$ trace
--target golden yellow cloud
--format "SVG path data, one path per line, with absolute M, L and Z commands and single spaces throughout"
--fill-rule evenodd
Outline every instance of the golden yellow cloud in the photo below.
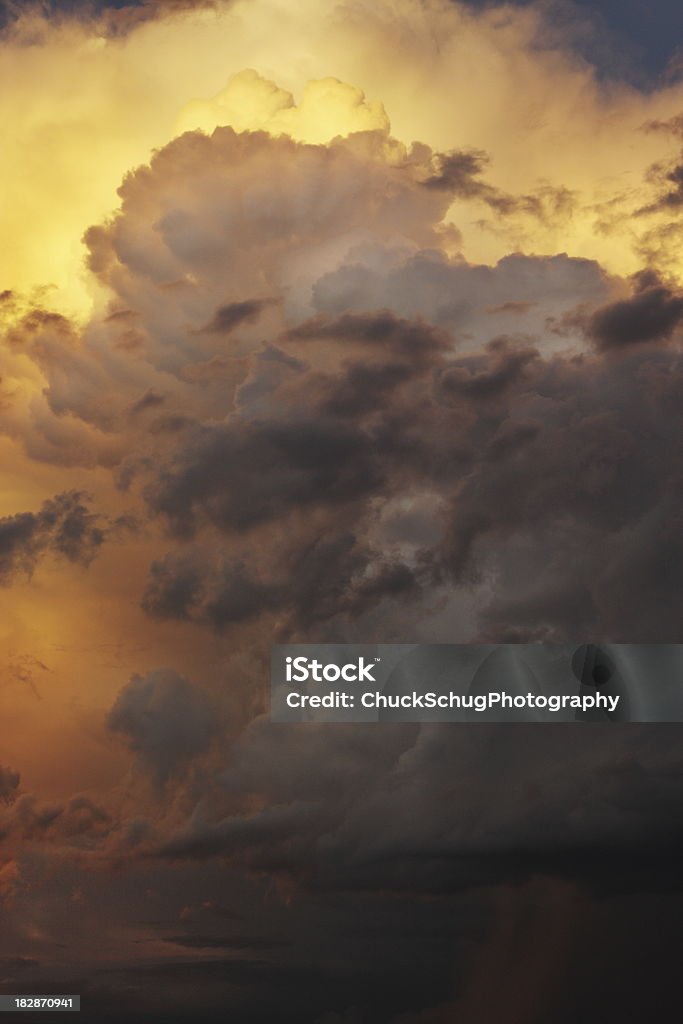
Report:
M 389 119 L 379 102 L 368 103 L 362 90 L 330 77 L 305 84 L 300 103 L 296 104 L 292 94 L 265 79 L 255 71 L 247 69 L 232 76 L 225 88 L 210 100 L 193 100 L 183 109 L 176 125 L 176 134 L 197 129 L 209 133 L 217 127 L 229 125 L 237 131 L 265 130 L 274 135 L 285 134 L 298 141 L 321 144 L 327 143 L 337 135 L 345 136 L 358 131 L 389 130 Z
M 378 4 L 311 0 L 292 6 L 269 0 L 244 0 L 219 9 L 175 13 L 140 25 L 124 37 L 99 38 L 93 25 L 66 20 L 55 25 L 27 13 L 0 47 L 0 113 L 3 125 L 2 175 L 5 194 L 0 223 L 4 245 L 0 265 L 0 287 L 27 291 L 48 286 L 51 306 L 84 314 L 92 303 L 94 286 L 82 268 L 82 233 L 117 206 L 116 190 L 124 174 L 184 127 L 210 128 L 219 121 L 239 128 L 258 127 L 321 143 L 333 135 L 391 124 L 394 136 L 407 143 L 419 139 L 436 148 L 476 147 L 491 155 L 490 181 L 514 194 L 559 186 L 575 197 L 572 215 L 554 214 L 550 203 L 545 220 L 520 216 L 504 229 L 480 208 L 457 203 L 451 215 L 463 233 L 465 253 L 472 260 L 493 261 L 514 247 L 537 252 L 561 251 L 599 259 L 611 270 L 624 273 L 637 269 L 639 238 L 661 222 L 661 218 L 628 218 L 648 197 L 642 178 L 650 164 L 674 157 L 676 143 L 664 134 L 641 132 L 643 122 L 674 116 L 683 105 L 683 87 L 678 83 L 644 95 L 627 86 L 599 84 L 591 68 L 545 35 L 538 13 L 532 10 L 474 13 L 449 2 L 399 0 Z M 671 233 L 649 249 L 671 272 L 680 256 L 680 237 Z

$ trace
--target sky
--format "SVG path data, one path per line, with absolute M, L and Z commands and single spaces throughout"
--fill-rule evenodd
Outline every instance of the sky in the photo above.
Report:
M 574 42 L 588 59 L 592 59 L 602 74 L 616 74 L 638 82 L 642 86 L 660 81 L 677 67 L 680 56 L 682 17 L 679 4 L 672 0 L 574 0 L 551 0 L 545 6 L 555 14 L 559 12 L 566 20 L 575 19 L 584 28 Z M 490 0 L 470 0 L 472 7 L 494 6 Z M 534 0 L 518 0 L 520 5 L 533 5 Z
M 565 23 L 572 22 L 582 30 L 574 36 L 573 45 L 593 62 L 600 73 L 629 77 L 639 82 L 641 86 L 659 81 L 673 68 L 680 57 L 681 23 L 683 19 L 677 0 L 562 0 L 545 0 L 545 11 L 550 10 L 555 17 L 559 15 Z M 97 12 L 135 10 L 144 14 L 157 11 L 161 7 L 173 8 L 173 3 L 149 0 L 97 0 L 87 5 L 78 0 L 60 0 L 43 5 L 53 12 L 83 10 L 88 7 Z M 24 4 L 5 0 L 0 6 L 0 13 L 9 20 Z M 475 9 L 500 6 L 495 0 L 466 0 L 467 5 Z M 518 6 L 539 6 L 535 0 L 512 0 Z
M 469 3 L 422 0 L 151 2 L 143 4 L 4 4 L 0 49 L 3 203 L 0 209 L 0 700 L 4 725 L 0 761 L 0 990 L 82 993 L 85 1019 L 289 1021 L 305 1024 L 539 1024 L 646 1019 L 653 997 L 673 997 L 680 912 L 681 777 L 679 726 L 272 725 L 267 707 L 270 646 L 280 642 L 671 643 L 680 641 L 682 544 L 683 118 L 679 12 L 673 3 Z

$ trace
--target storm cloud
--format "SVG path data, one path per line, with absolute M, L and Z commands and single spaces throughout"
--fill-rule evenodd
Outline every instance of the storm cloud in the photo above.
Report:
M 30 576 L 40 557 L 47 553 L 59 555 L 72 562 L 88 565 L 104 542 L 109 526 L 103 517 L 90 511 L 88 504 L 88 495 L 73 491 L 63 493 L 45 502 L 37 513 L 25 512 L 0 519 L 0 582 L 7 583 L 17 575 L 22 574 Z
M 157 784 L 163 785 L 172 774 L 182 770 L 191 758 L 206 750 L 216 727 L 212 716 L 209 702 L 196 687 L 191 687 L 183 677 L 171 670 L 158 669 L 145 676 L 135 676 L 120 693 L 108 716 L 107 725 L 110 730 L 127 738 L 131 749 L 150 772 Z
M 186 71 L 193 90 L 161 117 L 166 87 L 149 104 L 161 127 L 131 150 L 115 201 L 82 224 L 90 301 L 75 315 L 51 309 L 51 292 L 3 288 L 0 417 L 5 447 L 32 500 L 0 521 L 0 580 L 8 597 L 7 749 L 0 773 L 0 893 L 9 895 L 5 968 L 38 992 L 72 950 L 69 981 L 120 1017 L 136 998 L 138 1019 L 235 1012 L 254 1022 L 278 1016 L 314 1024 L 569 1020 L 547 1014 L 529 965 L 542 960 L 544 985 L 580 1002 L 570 991 L 583 941 L 591 951 L 585 994 L 612 955 L 617 989 L 623 978 L 620 915 L 651 926 L 650 908 L 673 909 L 682 841 L 680 743 L 675 729 L 609 726 L 456 728 L 437 725 L 279 726 L 267 719 L 268 658 L 273 642 L 677 642 L 682 617 L 681 335 L 683 300 L 674 272 L 677 178 L 653 132 L 635 135 L 647 114 L 665 116 L 674 99 L 595 98 L 597 86 L 568 60 L 559 104 L 545 117 L 544 77 L 566 57 L 533 34 L 538 10 L 473 13 L 455 5 L 346 6 L 335 14 L 341 54 L 352 30 L 374 56 L 355 68 L 368 91 L 328 75 L 285 89 L 260 72 L 284 51 L 307 70 L 318 60 L 298 12 L 283 14 L 276 55 L 250 69 L 232 67 L 229 47 L 271 31 L 270 8 L 252 23 L 252 5 L 237 5 L 235 22 L 159 2 L 82 20 L 97 27 L 97 54 L 140 52 L 145 76 L 185 51 L 180 19 L 207 44 L 207 78 Z M 486 119 L 503 91 L 518 103 L 506 151 Z M 26 643 L 48 686 L 17 688 Z M 398 83 L 384 107 L 372 91 L 376 66 Z M 496 77 L 515 32 L 534 43 Z M 77 150 L 85 181 L 100 135 Z M 484 89 L 473 89 L 467 63 L 491 69 Z M 465 75 L 471 102 L 453 103 L 455 73 Z M 600 915 L 613 924 L 613 942 L 598 942 Z M 593 103 L 581 150 L 580 102 Z M 467 48 L 474 25 L 482 27 L 481 46 Z M 135 111 L 122 84 L 126 124 Z M 110 80 L 128 84 L 127 63 Z M 292 50 L 291 17 L 303 50 Z M 384 66 L 372 48 L 381 35 Z
M 91 268 L 113 293 L 112 308 L 134 311 L 134 319 L 90 323 L 78 347 L 60 322 L 25 320 L 18 333 L 48 378 L 44 421 L 52 435 L 68 414 L 96 459 L 114 467 L 118 482 L 140 497 L 148 515 L 184 547 L 154 561 L 142 604 L 153 617 L 201 623 L 220 631 L 264 617 L 301 636 L 362 635 L 367 622 L 395 634 L 411 601 L 413 636 L 429 639 L 434 603 L 470 600 L 478 623 L 469 634 L 456 625 L 458 637 L 561 639 L 582 635 L 653 642 L 669 639 L 682 608 L 668 580 L 680 567 L 678 520 L 681 373 L 675 342 L 683 308 L 678 292 L 649 271 L 620 284 L 588 260 L 512 255 L 485 269 L 437 252 L 438 226 L 448 201 L 443 188 L 424 188 L 424 171 L 433 159 L 418 146 L 408 151 L 382 132 L 364 132 L 324 147 L 221 128 L 209 136 L 189 132 L 160 151 L 121 186 L 122 208 L 113 221 L 88 232 Z M 620 583 L 637 567 L 649 583 L 648 615 Z M 114 399 L 99 393 L 105 366 L 121 385 Z M 401 534 L 411 515 L 410 539 Z
M 8 767 L 0 766 L 0 802 L 7 805 L 12 803 L 16 800 L 18 792 L 20 780 L 20 774 Z
M 637 289 L 633 297 L 615 302 L 598 310 L 593 314 L 588 327 L 589 334 L 602 349 L 606 349 L 669 338 L 683 319 L 683 295 L 654 280 Z

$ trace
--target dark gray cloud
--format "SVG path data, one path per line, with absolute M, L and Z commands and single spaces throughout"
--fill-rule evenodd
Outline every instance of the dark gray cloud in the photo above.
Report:
M 206 325 L 200 328 L 201 332 L 212 334 L 228 334 L 236 327 L 243 323 L 250 323 L 257 320 L 264 308 L 271 304 L 268 300 L 246 300 L 239 302 L 234 302 L 218 308 Z
M 17 796 L 15 792 L 11 803 L 10 812 L 2 819 L 2 838 L 27 843 L 49 844 L 69 848 L 73 851 L 88 851 L 102 846 L 113 826 L 112 818 L 104 808 L 85 795 L 76 795 L 65 802 L 42 803 L 34 793 Z
M 381 468 L 365 438 L 357 429 L 336 420 L 312 417 L 304 413 L 299 419 L 198 428 L 185 449 L 145 491 L 149 506 L 157 515 L 163 515 L 180 536 L 192 535 L 199 517 L 225 529 L 250 530 L 260 523 L 279 518 L 289 508 L 318 504 L 339 504 L 369 493 L 379 483 Z
M 401 562 L 381 555 L 350 532 L 333 537 L 290 541 L 275 554 L 267 572 L 259 574 L 244 561 L 216 561 L 216 551 L 196 550 L 185 556 L 169 556 L 151 566 L 148 586 L 143 596 L 142 606 L 153 618 L 192 621 L 222 631 L 271 613 L 281 614 L 285 629 L 307 630 L 341 614 L 355 619 L 385 598 L 406 601 L 419 590 L 419 573 Z
M 150 387 L 139 399 L 132 404 L 131 409 L 131 413 L 135 415 L 150 410 L 157 409 L 164 404 L 165 399 L 163 395 L 159 393 Z
M 289 331 L 287 337 L 291 340 L 328 340 L 362 345 L 384 350 L 389 354 L 402 355 L 415 364 L 439 351 L 445 351 L 449 346 L 449 336 L 427 323 L 398 317 L 389 311 L 381 311 L 373 314 L 344 314 L 333 318 L 322 315 L 304 323 Z
M 426 188 L 443 189 L 464 198 L 472 198 L 486 196 L 495 192 L 478 180 L 489 160 L 485 152 L 477 150 L 456 150 L 435 156 L 435 173 L 424 179 L 422 183 Z
M 605 350 L 669 338 L 683 320 L 683 294 L 646 277 L 644 286 L 637 288 L 633 296 L 607 305 L 595 311 L 588 322 L 588 333 L 598 347 Z
M 502 338 L 489 342 L 486 355 L 463 358 L 445 369 L 438 379 L 442 393 L 448 397 L 469 399 L 473 401 L 484 401 L 490 398 L 498 398 L 519 383 L 527 366 L 539 357 L 538 350 L 532 347 L 511 346 L 506 339 Z
M 654 891 L 675 886 L 676 865 L 683 843 L 683 827 L 678 810 L 681 792 L 677 731 L 667 736 L 644 726 L 626 734 L 613 729 L 582 730 L 572 726 L 546 730 L 525 727 L 484 727 L 468 740 L 448 726 L 373 726 L 371 742 L 363 742 L 363 729 L 303 726 L 283 730 L 259 718 L 237 744 L 234 768 L 224 774 L 225 786 L 269 795 L 265 810 L 211 821 L 196 817 L 156 851 L 159 857 L 177 860 L 228 856 L 268 872 L 293 877 L 303 886 L 318 889 L 454 892 L 501 883 L 517 885 L 537 875 L 575 880 L 598 892 Z
M 661 177 L 662 193 L 654 203 L 645 208 L 642 212 L 654 212 L 658 210 L 663 210 L 675 214 L 683 205 L 683 163 L 678 163 L 665 170 Z
M 500 218 L 522 212 L 544 221 L 558 215 L 569 215 L 573 205 L 573 195 L 569 190 L 562 188 L 552 188 L 547 185 L 530 194 L 524 195 L 509 194 L 491 185 L 481 178 L 489 163 L 488 154 L 478 150 L 457 150 L 435 154 L 433 158 L 433 172 L 422 181 L 423 187 L 448 193 L 451 197 L 471 200 L 476 198 L 491 208 Z
M 475 350 L 490 339 L 492 334 L 521 331 L 540 339 L 545 332 L 545 322 L 550 315 L 557 318 L 583 304 L 592 308 L 595 303 L 603 303 L 611 296 L 608 279 L 597 263 L 560 254 L 550 257 L 539 257 L 516 253 L 506 256 L 494 266 L 473 265 L 461 260 L 448 260 L 436 250 L 423 250 L 409 254 L 379 248 L 356 252 L 339 267 L 321 276 L 313 286 L 313 301 L 318 310 L 327 314 L 371 313 L 386 307 L 406 319 L 422 318 L 452 332 L 460 344 Z
M 153 563 L 150 569 L 150 580 L 142 601 L 143 608 L 155 618 L 189 620 L 207 623 L 218 629 L 256 617 L 272 607 L 284 604 L 286 600 L 283 588 L 271 583 L 266 583 L 251 574 L 243 563 L 230 563 L 220 566 L 215 566 L 215 558 L 208 555 L 203 559 L 196 555 L 184 558 L 168 556 L 162 561 Z
M 7 805 L 11 804 L 16 800 L 18 793 L 20 781 L 20 774 L 10 768 L 0 765 L 0 803 Z
M 157 669 L 145 676 L 134 676 L 120 693 L 108 716 L 107 723 L 109 729 L 127 738 L 130 748 L 158 785 L 163 786 L 171 776 L 183 772 L 192 758 L 206 751 L 216 729 L 216 724 L 208 698 L 179 674 L 169 669 Z
M 58 554 L 72 562 L 87 565 L 95 556 L 105 539 L 109 525 L 106 519 L 90 511 L 88 504 L 89 496 L 81 492 L 71 491 L 59 495 L 45 502 L 37 513 L 26 512 L 0 519 L 0 583 L 8 583 L 18 574 L 31 575 L 40 557 L 47 553 Z
M 240 556 L 219 567 L 204 555 L 172 556 L 153 567 L 144 607 L 159 617 L 191 618 L 220 628 L 276 610 L 310 637 L 326 622 L 360 617 L 385 601 L 384 628 L 390 628 L 392 602 L 413 601 L 413 629 L 429 626 L 428 595 L 462 589 L 486 593 L 486 579 L 495 574 L 498 588 L 480 608 L 481 630 L 492 641 L 512 635 L 561 640 L 585 634 L 627 641 L 670 641 L 681 608 L 665 565 L 679 565 L 678 518 L 681 381 L 679 357 L 672 348 L 644 345 L 615 359 L 613 352 L 547 357 L 523 339 L 497 338 L 478 354 L 449 355 L 439 346 L 394 347 L 390 364 L 362 332 L 358 353 L 358 320 L 346 317 L 293 331 L 279 343 L 309 358 L 269 392 L 269 419 L 250 421 L 247 406 L 219 427 L 202 429 L 145 490 L 151 510 L 165 517 L 179 537 L 198 536 L 209 525 L 228 537 L 242 536 Z M 391 540 L 391 504 L 414 500 L 429 494 L 435 523 L 408 552 Z M 640 571 L 649 582 L 648 613 L 616 583 Z M 411 328 L 420 339 L 425 329 L 417 322 Z
M 659 162 L 651 166 L 648 177 L 659 193 L 653 201 L 637 211 L 637 216 L 662 211 L 674 216 L 683 204 L 683 151 L 673 161 Z M 646 122 L 642 129 L 647 132 L 660 132 L 675 138 L 683 138 L 683 113 L 663 121 L 657 120 Z

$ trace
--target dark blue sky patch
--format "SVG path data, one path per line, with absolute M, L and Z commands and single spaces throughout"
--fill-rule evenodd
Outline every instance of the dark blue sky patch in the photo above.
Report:
M 654 87 L 666 78 L 683 73 L 683 3 L 679 0 L 506 0 L 519 6 L 537 6 L 549 12 L 549 25 L 558 32 L 558 39 L 569 33 L 576 51 L 597 68 L 601 78 L 619 78 L 628 80 L 641 87 Z M 181 6 L 178 2 L 159 0 L 44 0 L 40 5 L 56 15 L 79 9 L 97 13 L 109 10 L 127 10 L 154 17 L 165 9 Z M 14 13 L 31 4 L 34 0 L 0 0 L 0 24 L 8 22 Z M 459 0 L 475 8 L 503 6 L 498 0 Z M 193 0 L 187 0 L 187 6 L 192 6 Z
M 683 5 L 680 0 L 508 0 L 519 6 L 536 6 L 549 11 L 551 24 L 562 30 L 569 28 L 577 51 L 597 68 L 602 78 L 625 78 L 641 86 L 654 86 L 668 75 L 680 73 L 683 60 Z M 476 8 L 502 6 L 497 0 L 460 0 Z

